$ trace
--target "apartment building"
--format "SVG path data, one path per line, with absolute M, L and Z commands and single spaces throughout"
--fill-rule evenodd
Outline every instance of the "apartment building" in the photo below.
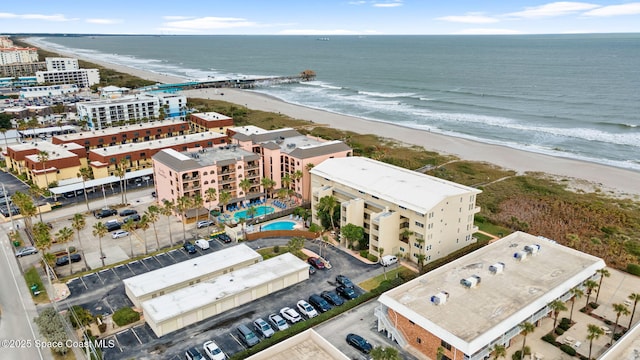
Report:
M 168 120 L 158 121 L 129 125 L 106 128 L 99 130 L 93 130 L 55 136 L 51 139 L 53 144 L 58 144 L 75 143 L 84 146 L 87 150 L 130 143 L 135 143 L 161 139 L 164 138 L 184 135 L 189 133 L 189 126 L 187 122 L 174 119 Z
M 2 65 L 0 65 L 0 77 L 8 77 L 12 80 L 17 77 L 28 76 L 34 76 L 37 71 L 44 71 L 46 68 L 45 62 L 34 62 L 30 63 L 17 63 Z
M 10 38 L 9 36 L 3 35 L 1 36 L 0 37 L 0 48 L 9 48 L 14 46 L 13 42 Z
M 311 182 L 309 173 L 310 169 L 328 159 L 350 157 L 353 153 L 352 149 L 342 141 L 330 141 L 310 136 L 306 136 L 291 128 L 286 128 L 274 130 L 266 130 L 253 126 L 229 128 L 229 132 L 233 143 L 238 145 L 245 150 L 256 153 L 261 155 L 263 163 L 263 172 L 265 176 L 273 180 L 276 184 L 274 190 L 289 186 L 304 201 L 309 201 L 311 192 Z
M 47 71 L 59 71 L 72 70 L 76 70 L 80 69 L 78 59 L 73 58 L 55 57 L 46 57 L 45 59 L 46 67 Z
M 584 281 L 596 277 L 596 271 L 605 267 L 604 260 L 530 234 L 516 232 L 385 293 L 378 298 L 380 305 L 374 312 L 378 322 L 378 330 L 383 331 L 403 348 L 409 347 L 434 360 L 441 351 L 441 359 L 483 360 L 489 358 L 494 345 L 521 347 L 523 342 L 514 343 L 514 338 L 521 333 L 521 323 L 528 322 L 538 326 L 541 319 L 554 314 L 549 304 L 556 300 L 565 302 L 571 298 L 570 289 L 583 287 Z
M 158 199 L 163 200 L 175 201 L 182 196 L 194 196 L 198 194 L 205 200 L 204 207 L 208 209 L 219 206 L 219 197 L 211 202 L 206 202 L 206 191 L 210 188 L 216 189 L 216 193 L 228 192 L 232 197 L 223 206 L 238 206 L 240 203 L 264 198 L 265 194 L 261 185 L 262 171 L 262 160 L 259 155 L 234 146 L 205 148 L 198 151 L 177 151 L 173 149 L 166 149 L 159 152 L 153 157 L 154 175 Z M 249 180 L 250 186 L 246 192 L 240 185 L 244 179 Z
M 124 96 L 119 98 L 91 101 L 76 104 L 78 116 L 82 119 L 86 120 L 87 124 L 90 129 L 100 130 L 104 128 L 139 122 L 151 121 L 176 118 L 184 120 L 184 108 L 186 105 L 186 97 L 181 95 L 171 94 L 150 94 L 145 93 L 131 96 Z
M 93 170 L 95 179 L 115 175 L 117 167 L 122 166 L 123 160 L 125 171 L 128 172 L 153 167 L 153 156 L 164 149 L 173 149 L 177 151 L 187 151 L 191 149 L 196 151 L 225 144 L 227 138 L 225 135 L 214 133 L 199 133 L 163 138 L 155 140 L 140 142 L 131 142 L 124 144 L 93 149 L 88 152 L 89 164 Z
M 36 74 L 37 83 L 40 84 L 46 83 L 53 84 L 75 84 L 81 88 L 90 88 L 91 86 L 100 82 L 99 69 L 78 69 L 76 70 L 65 70 L 43 71 L 37 71 Z
M 346 157 L 329 159 L 311 169 L 311 199 L 313 222 L 320 224 L 317 214 L 319 200 L 326 196 L 334 196 L 340 205 L 340 219 L 339 226 L 350 224 L 363 227 L 365 234 L 364 242 L 371 253 L 379 256 L 392 254 L 419 263 L 426 263 L 443 257 L 476 241 L 472 234 L 478 230 L 474 225 L 474 215 L 481 210 L 476 205 L 476 196 L 480 190 L 363 157 Z M 347 246 L 346 240 L 342 238 L 342 245 Z
M 189 121 L 193 130 L 197 132 L 202 131 L 211 131 L 226 134 L 228 129 L 234 126 L 234 122 L 232 118 L 225 115 L 214 112 L 207 112 L 205 113 L 194 113 L 189 115 Z
M 38 57 L 37 48 L 8 47 L 7 47 L 5 48 L 0 48 L 0 65 L 5 65 L 19 63 L 27 63 L 38 62 L 39 58 Z

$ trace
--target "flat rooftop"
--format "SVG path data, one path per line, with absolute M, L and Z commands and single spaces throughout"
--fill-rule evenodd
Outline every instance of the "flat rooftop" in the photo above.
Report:
M 265 133 L 268 131 L 264 129 L 253 125 L 247 125 L 245 126 L 241 126 L 231 127 L 227 130 L 230 130 L 236 133 L 238 133 L 249 136 L 253 134 L 260 134 Z
M 254 355 L 247 358 L 247 360 L 313 360 L 317 359 L 338 360 L 347 360 L 351 359 L 341 352 L 332 344 L 312 329 L 309 329 L 305 331 L 278 343 Z
M 254 259 L 259 261 L 263 260 L 261 255 L 244 244 L 239 245 L 227 248 L 205 255 L 142 274 L 123 280 L 126 287 L 137 297 L 156 292 L 169 287 L 219 271 L 223 269 L 231 267 L 236 264 Z
M 234 146 L 229 148 L 220 146 L 203 149 L 195 152 L 179 152 L 173 149 L 164 149 L 153 156 L 153 159 L 165 165 L 178 172 L 193 170 L 215 165 L 220 166 L 229 165 L 235 163 L 239 159 L 243 159 L 244 161 L 259 160 L 260 156 L 257 154 L 243 150 Z
M 196 284 L 141 303 L 145 316 L 152 318 L 155 323 L 159 323 L 219 301 L 250 289 L 270 282 L 276 279 L 308 269 L 308 264 L 290 253 L 286 253 L 250 266 L 219 276 L 207 281 Z
M 121 154 L 126 154 L 146 150 L 167 148 L 184 144 L 190 144 L 194 142 L 213 140 L 221 138 L 226 138 L 226 135 L 212 132 L 203 132 L 177 136 L 148 141 L 145 142 L 129 143 L 107 147 L 93 149 L 89 152 L 94 152 L 103 156 L 107 156 Z
M 381 295 L 378 301 L 393 309 L 418 325 L 470 355 L 519 324 L 554 300 L 558 298 L 605 266 L 603 259 L 557 244 L 547 239 L 521 232 L 516 232 Z M 540 244 L 539 252 L 520 261 L 514 257 L 514 253 L 522 251 L 526 245 Z M 468 288 L 461 284 L 461 279 L 468 279 L 474 275 L 479 276 L 482 280 L 476 287 Z M 435 305 L 431 299 L 442 291 L 449 294 L 445 304 Z M 488 267 L 499 262 L 505 265 L 503 272 L 495 274 L 491 273 Z
M 157 128 L 165 126 L 174 125 L 178 126 L 183 125 L 187 125 L 187 127 L 183 130 L 189 130 L 188 124 L 186 121 L 172 120 L 164 120 L 162 121 L 156 121 L 139 124 L 124 126 L 111 127 L 99 130 L 87 131 L 82 131 L 82 132 L 53 136 L 63 141 L 74 141 L 91 138 L 110 136 L 126 132 L 140 131 L 141 137 L 143 137 L 147 134 L 142 132 L 143 131 Z M 181 130 L 178 127 L 177 130 Z M 157 134 L 151 134 L 154 136 Z
M 95 107 L 107 107 L 111 105 L 129 104 L 131 103 L 133 104 L 143 102 L 147 102 L 151 101 L 158 100 L 158 98 L 153 96 L 144 96 L 140 95 L 129 95 L 117 98 L 111 99 L 107 99 L 95 100 L 78 103 L 78 106 Z M 68 70 L 66 71 L 52 71 L 55 72 L 73 72 L 79 70 Z
M 73 150 L 83 149 L 83 147 L 75 143 L 60 145 L 56 145 L 46 141 L 31 141 L 33 142 L 22 143 L 14 145 L 9 145 L 9 148 L 15 151 L 29 151 L 27 150 L 46 151 L 48 154 L 48 161 L 65 158 L 74 157 L 79 156 L 70 151 Z M 25 158 L 29 158 L 38 163 L 37 154 L 24 156 Z
M 199 118 L 205 121 L 214 121 L 227 120 L 231 120 L 232 118 L 226 115 L 215 112 L 205 112 L 203 113 L 192 113 L 191 115 Z
M 480 190 L 392 165 L 363 157 L 330 158 L 311 169 L 310 173 L 347 186 L 417 212 L 425 214 L 448 197 L 482 193 Z

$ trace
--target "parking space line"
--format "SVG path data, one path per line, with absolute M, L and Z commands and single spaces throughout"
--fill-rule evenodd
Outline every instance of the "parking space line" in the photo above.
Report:
M 172 252 L 177 251 L 179 250 L 172 250 L 164 254 L 170 255 L 168 256 L 175 262 L 173 263 L 177 263 L 176 259 L 171 255 Z
M 88 290 L 88 288 L 86 284 L 83 279 L 84 276 L 83 277 L 79 277 L 79 279 L 80 279 L 82 283 L 85 288 L 85 290 Z M 87 276 L 89 275 L 84 275 L 86 276 Z
M 237 338 L 232 334 L 229 334 L 236 342 L 246 350 L 247 349 L 243 343 Z
M 143 260 L 149 259 L 151 257 L 146 257 L 148 258 L 145 258 L 140 261 L 146 269 L 148 271 L 150 271 L 149 267 L 147 266 Z
M 133 328 L 130 329 L 131 331 L 134 335 L 138 341 L 141 346 L 143 343 L 142 341 L 137 334 Z
M 129 270 L 134 275 L 132 276 L 136 276 L 137 275 L 135 271 L 132 270 L 128 263 L 126 264 L 125 264 Z M 135 263 L 139 262 L 137 261 L 135 262 L 133 263 Z
M 106 283 L 101 279 L 101 277 L 99 275 L 99 273 L 95 273 L 98 278 L 103 285 Z
M 152 258 L 156 260 L 161 267 L 165 267 L 164 266 L 157 257 L 158 256 L 152 256 Z
M 117 343 L 118 349 L 121 351 L 119 352 L 123 352 L 123 349 L 116 335 L 117 335 L 117 334 L 115 334 L 111 336 L 115 339 L 115 342 Z M 121 333 L 124 332 L 126 331 L 127 330 L 121 332 Z M 118 335 L 119 333 L 120 334 L 119 332 Z
M 120 280 L 122 279 L 118 276 L 117 272 L 115 272 L 114 268 L 110 268 L 109 270 L 111 270 L 118 279 Z

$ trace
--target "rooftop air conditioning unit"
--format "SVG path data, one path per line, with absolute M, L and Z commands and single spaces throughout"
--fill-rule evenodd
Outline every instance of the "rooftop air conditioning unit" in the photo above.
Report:
M 533 255 L 539 252 L 541 248 L 540 245 L 536 244 L 532 244 L 534 245 L 527 245 L 524 247 L 524 251 L 525 251 L 531 255 Z
M 474 288 L 480 284 L 481 280 L 480 276 L 474 275 L 468 278 L 460 280 L 460 284 L 468 288 Z
M 441 305 L 445 304 L 449 296 L 450 295 L 446 292 L 442 291 L 437 294 L 432 296 L 431 295 L 430 302 L 436 305 Z
M 527 253 L 523 251 L 518 252 L 514 253 L 513 257 L 517 260 L 519 261 L 523 261 L 527 257 Z
M 493 274 L 498 274 L 503 272 L 505 268 L 505 264 L 501 262 L 498 262 L 494 264 L 489 266 L 489 271 Z

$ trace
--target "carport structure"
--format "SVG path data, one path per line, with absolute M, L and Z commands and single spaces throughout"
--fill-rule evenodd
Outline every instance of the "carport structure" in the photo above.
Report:
M 122 179 L 116 176 L 109 176 L 107 177 L 88 180 L 83 183 L 81 178 L 70 179 L 67 184 L 48 189 L 53 195 L 55 201 L 59 197 L 69 193 L 77 194 L 78 195 L 82 194 L 81 190 L 85 191 L 89 190 L 93 191 L 110 189 L 113 184 L 119 186 Z M 124 181 L 127 181 L 132 179 L 153 176 L 153 169 L 149 168 L 125 173 Z
M 158 337 L 211 317 L 306 280 L 309 279 L 308 264 L 290 253 L 287 253 L 229 273 L 221 275 L 208 281 L 196 283 L 190 286 L 141 303 L 145 320 Z
M 200 282 L 206 281 L 223 274 L 261 262 L 263 256 L 242 243 L 225 249 L 148 272 L 123 280 L 125 287 L 126 294 L 136 307 L 140 307 L 143 302 L 175 291 Z

